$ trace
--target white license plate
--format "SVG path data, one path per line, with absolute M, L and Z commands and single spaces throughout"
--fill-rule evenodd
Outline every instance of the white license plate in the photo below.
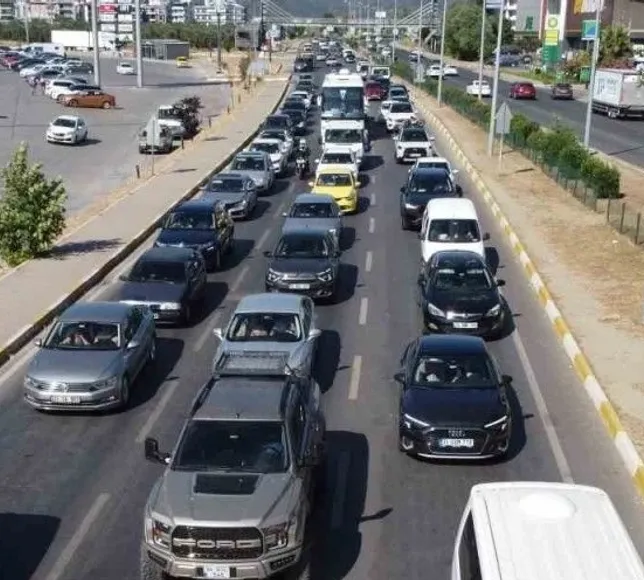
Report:
M 453 324 L 454 328 L 459 329 L 477 329 L 478 327 L 478 323 L 476 322 L 454 322 Z
M 159 319 L 159 314 L 157 313 L 153 313 L 153 316 L 155 320 L 158 319 Z
M 414 157 L 418 158 L 422 156 L 421 155 L 420 153 L 413 153 L 409 154 L 409 157 Z
M 291 284 L 290 287 L 291 289 L 298 290 L 306 290 L 310 289 L 310 284 Z
M 81 400 L 80 396 L 60 395 L 52 395 L 51 398 L 51 402 L 55 404 L 80 404 Z
M 227 579 L 231 577 L 230 574 L 230 567 L 225 565 L 205 565 L 203 568 L 203 574 L 205 578 L 223 578 Z
M 454 448 L 474 448 L 474 439 L 439 439 L 439 446 L 445 448 L 445 447 Z

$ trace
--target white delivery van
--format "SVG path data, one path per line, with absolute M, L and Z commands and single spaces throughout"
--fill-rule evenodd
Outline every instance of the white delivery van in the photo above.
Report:
M 450 197 L 433 199 L 428 202 L 423 214 L 420 233 L 422 261 L 426 264 L 435 252 L 461 250 L 474 252 L 485 258 L 484 241 L 489 240 L 489 233 L 481 234 L 479 219 L 474 204 L 470 199 Z
M 36 57 L 40 54 L 44 53 L 55 54 L 64 58 L 65 54 L 65 49 L 62 44 L 54 43 L 32 43 L 23 48 L 23 51 L 31 56 Z
M 537 482 L 504 482 L 475 485 L 472 489 L 458 528 L 452 563 L 451 580 L 644 580 L 644 566 L 609 496 L 602 489 L 572 484 Z
M 389 66 L 373 65 L 370 70 L 370 74 L 375 77 L 381 77 L 386 79 L 390 79 L 391 75 L 391 71 Z

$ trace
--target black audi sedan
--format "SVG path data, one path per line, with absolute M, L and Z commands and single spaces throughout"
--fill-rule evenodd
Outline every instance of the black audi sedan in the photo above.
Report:
M 199 198 L 182 202 L 169 213 L 154 244 L 157 247 L 183 247 L 199 250 L 204 258 L 207 268 L 211 270 L 217 270 L 221 267 L 224 255 L 232 251 L 234 242 L 234 222 L 222 204 L 216 201 L 205 198 Z
M 333 235 L 325 228 L 302 227 L 301 229 L 293 229 L 283 233 L 273 252 L 267 251 L 263 254 L 271 260 L 266 271 L 265 286 L 267 292 L 276 291 L 299 293 L 307 295 L 314 299 L 322 299 L 333 300 L 337 294 L 340 264 L 340 251 Z
M 401 188 L 400 203 L 401 225 L 403 230 L 420 227 L 424 211 L 427 204 L 431 199 L 449 197 L 462 197 L 462 190 L 456 187 L 447 171 L 441 168 L 416 168 L 411 171 L 405 185 Z
M 157 322 L 175 324 L 189 324 L 195 309 L 205 298 L 207 286 L 207 275 L 203 258 L 197 250 L 175 247 L 153 247 L 145 252 L 135 263 L 129 272 L 120 277 L 118 283 L 114 285 L 113 301 L 145 305 L 151 309 Z
M 484 259 L 477 253 L 466 251 L 442 251 L 433 255 L 418 278 L 419 303 L 422 313 L 424 331 L 431 333 L 450 333 L 469 334 L 491 338 L 498 336 L 503 332 L 506 319 L 504 304 L 499 288 L 505 285 L 505 280 L 496 280 L 490 271 Z
M 507 393 L 513 378 L 501 374 L 495 362 L 489 354 L 485 343 L 481 338 L 461 335 L 433 335 L 419 337 L 407 346 L 400 362 L 400 369 L 393 378 L 401 385 L 399 412 L 399 450 L 407 454 L 432 459 L 481 459 L 504 456 L 509 448 L 512 429 L 512 415 Z

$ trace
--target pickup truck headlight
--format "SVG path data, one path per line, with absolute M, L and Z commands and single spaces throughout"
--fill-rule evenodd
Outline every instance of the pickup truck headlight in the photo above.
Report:
M 486 317 L 495 317 L 499 315 L 501 311 L 501 305 L 497 305 L 488 310 L 487 314 L 486 312 Z
M 270 282 L 274 282 L 279 280 L 282 278 L 282 274 L 273 270 L 273 269 L 268 268 L 270 269 L 267 271 L 267 280 Z
M 330 268 L 318 274 L 317 275 L 318 279 L 322 281 L 323 282 L 329 282 L 333 280 L 333 272 L 331 268 Z
M 434 305 L 430 303 L 429 302 L 426 306 L 429 314 L 438 317 L 442 318 L 446 318 L 446 316 L 445 312 L 438 308 Z
M 160 310 L 165 311 L 173 311 L 180 310 L 182 306 L 178 303 L 170 302 L 166 302 L 168 303 L 162 303 L 160 306 Z
M 269 551 L 283 548 L 288 545 L 289 537 L 289 522 L 269 527 L 263 529 L 262 531 L 264 535 L 265 548 Z
M 165 523 L 155 519 L 148 519 L 148 527 L 149 537 L 154 545 L 162 546 L 169 549 L 170 545 L 171 526 Z

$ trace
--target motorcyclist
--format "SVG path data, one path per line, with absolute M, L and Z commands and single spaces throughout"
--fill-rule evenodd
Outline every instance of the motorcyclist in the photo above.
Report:
M 303 174 L 307 174 L 310 169 L 310 160 L 309 162 L 310 151 L 307 143 L 305 139 L 301 138 L 298 143 L 298 147 L 296 153 L 296 165 L 298 168 L 303 165 Z

